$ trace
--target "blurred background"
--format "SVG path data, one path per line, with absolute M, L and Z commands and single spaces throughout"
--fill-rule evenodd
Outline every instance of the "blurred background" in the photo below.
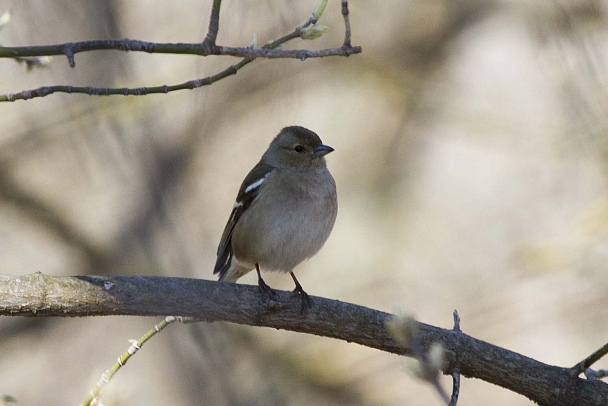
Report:
M 453 309 L 459 309 L 465 333 L 552 365 L 571 366 L 605 343 L 608 336 L 608 91 L 608 1 L 572 0 L 537 2 L 498 0 L 394 0 L 370 2 L 350 1 L 353 44 L 364 47 L 361 55 L 306 60 L 258 60 L 231 77 L 202 89 L 141 97 L 60 95 L 0 105 L 0 273 L 17 275 L 39 271 L 53 275 L 105 274 L 178 276 L 211 279 L 217 245 L 242 179 L 283 126 L 300 125 L 310 128 L 337 151 L 327 159 L 338 185 L 340 210 L 334 232 L 321 252 L 295 271 L 308 293 L 351 302 L 390 312 L 400 305 L 423 322 L 451 329 Z M 217 324 L 175 325 L 152 340 L 104 389 L 104 405 L 441 405 L 432 388 L 409 375 L 401 357 L 331 339 L 261 328 Z M 21 405 L 79 405 L 105 369 L 159 319 L 128 317 L 76 319 L 0 319 L 0 392 L 16 397 Z M 205 37 L 211 1 L 0 1 L 0 13 L 12 8 L 13 21 L 0 32 L 0 43 L 7 46 L 50 44 L 93 39 L 128 38 L 160 42 L 199 42 Z M 61 57 L 54 57 L 51 67 L 26 73 L 14 60 L 0 59 L 0 94 L 47 85 L 134 87 L 172 84 L 211 75 L 238 61 L 234 58 L 157 55 L 108 51 L 77 54 L 75 70 Z M 246 47 L 255 32 L 259 45 L 287 33 L 309 16 L 318 1 L 224 0 L 218 44 Z M 481 381 L 463 379 L 459 402 L 464 405 L 531 405 L 527 399 Z M 344 35 L 339 1 L 331 0 L 321 20 L 330 29 L 319 41 L 291 41 L 284 48 L 324 48 L 340 46 Z M 293 289 L 291 277 L 269 274 L 265 281 L 279 289 Z M 239 281 L 255 285 L 255 274 Z

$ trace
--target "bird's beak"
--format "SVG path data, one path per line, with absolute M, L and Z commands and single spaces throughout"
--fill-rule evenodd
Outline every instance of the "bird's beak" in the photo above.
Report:
M 335 150 L 331 147 L 323 144 L 318 144 L 320 145 L 315 146 L 313 150 L 313 158 L 323 157 L 324 156 L 334 151 Z

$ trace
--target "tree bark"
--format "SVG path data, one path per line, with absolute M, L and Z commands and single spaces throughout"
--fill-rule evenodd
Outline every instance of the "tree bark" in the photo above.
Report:
M 300 298 L 290 292 L 276 291 L 280 299 L 273 301 L 266 299 L 255 286 L 215 282 L 197 279 L 133 276 L 89 276 L 55 277 L 38 273 L 21 276 L 0 275 L 0 315 L 32 317 L 73 317 L 123 315 L 146 316 L 163 316 L 174 315 L 195 317 L 207 322 L 224 321 L 248 325 L 269 327 L 334 338 L 401 355 L 412 355 L 412 350 L 398 343 L 386 329 L 386 323 L 393 315 L 357 305 L 324 298 L 311 296 L 312 304 L 302 315 Z M 480 379 L 523 395 L 541 405 L 603 406 L 608 404 L 608 384 L 601 381 L 582 379 L 572 373 L 572 369 L 548 365 L 516 353 L 471 337 L 461 332 L 419 323 L 419 339 L 425 349 L 435 342 L 441 343 L 445 349 L 447 363 L 443 371 L 446 375 L 458 369 L 463 376 Z

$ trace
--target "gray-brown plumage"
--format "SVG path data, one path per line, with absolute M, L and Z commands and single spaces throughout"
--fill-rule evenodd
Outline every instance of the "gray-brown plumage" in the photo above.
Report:
M 331 147 L 324 145 L 318 135 L 302 126 L 285 127 L 272 142 L 260 161 L 249 173 L 241 186 L 232 212 L 220 241 L 214 273 L 219 273 L 219 281 L 232 282 L 257 267 L 260 287 L 265 290 L 271 292 L 270 288 L 262 280 L 259 270 L 291 273 L 299 293 L 307 297 L 292 272 L 298 264 L 317 253 L 327 239 L 333 227 L 337 213 L 337 198 L 335 182 L 326 166 L 325 155 L 333 151 Z

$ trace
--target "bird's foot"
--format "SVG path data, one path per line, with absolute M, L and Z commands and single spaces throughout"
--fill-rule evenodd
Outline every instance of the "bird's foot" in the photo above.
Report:
M 312 301 L 309 296 L 303 289 L 301 285 L 293 273 L 294 272 L 290 272 L 291 275 L 294 282 L 296 286 L 293 292 L 299 295 L 301 300 L 301 309 L 300 314 L 303 314 L 305 310 L 311 306 L 312 305 Z
M 300 314 L 303 314 L 307 308 L 308 309 L 312 305 L 312 301 L 307 293 L 303 290 L 301 286 L 296 286 L 296 287 L 293 292 L 300 296 L 301 301 L 301 305 Z
M 257 268 L 258 276 L 258 284 L 261 294 L 267 296 L 269 300 L 278 301 L 279 297 L 277 293 L 267 284 L 265 282 L 262 278 L 259 271 L 259 268 Z

